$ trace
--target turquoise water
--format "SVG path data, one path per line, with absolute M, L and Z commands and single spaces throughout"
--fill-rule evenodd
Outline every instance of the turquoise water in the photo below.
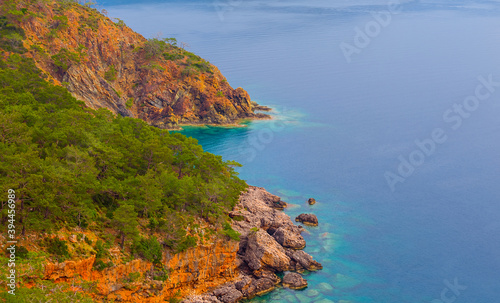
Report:
M 164 1 L 160 3 L 131 1 L 126 6 L 110 1 L 102 3 L 111 15 L 119 17 L 134 29 L 148 37 L 161 33 L 190 43 L 190 49 L 219 67 L 231 85 L 245 87 L 256 102 L 273 107 L 274 120 L 249 122 L 244 128 L 186 128 L 185 134 L 197 138 L 206 150 L 243 164 L 240 174 L 250 184 L 264 187 L 293 205 L 286 212 L 293 217 L 302 212 L 314 212 L 320 220 L 319 228 L 308 227 L 306 250 L 324 265 L 323 271 L 308 274 L 309 287 L 303 291 L 278 290 L 254 301 L 279 302 L 375 302 L 379 303 L 424 302 L 499 303 L 500 242 L 499 131 L 500 95 L 495 86 L 478 90 L 480 96 L 489 95 L 476 104 L 473 99 L 477 86 L 491 75 L 493 83 L 500 79 L 500 3 L 493 1 L 403 1 L 400 13 L 392 14 L 388 25 L 370 29 L 373 36 L 346 59 L 340 45 L 355 45 L 356 29 L 366 30 L 376 19 L 371 13 L 389 11 L 386 1 L 295 0 L 269 1 L 200 1 Z M 386 179 L 387 172 L 398 174 L 399 157 L 418 164 L 391 188 Z M 426 142 L 427 154 L 420 152 L 415 141 Z M 454 105 L 469 109 L 461 119 Z M 310 197 L 317 198 L 317 205 L 308 206 L 305 202 Z M 428 142 L 434 136 L 438 142 L 431 149 Z

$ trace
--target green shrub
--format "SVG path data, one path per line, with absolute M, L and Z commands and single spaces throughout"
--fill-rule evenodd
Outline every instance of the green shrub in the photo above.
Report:
M 133 105 L 134 101 L 134 98 L 129 98 L 126 102 L 126 106 L 129 110 Z
M 185 56 L 179 53 L 168 53 L 166 52 L 162 54 L 165 59 L 167 60 L 174 61 L 183 59 Z
M 23 246 L 17 246 L 16 249 L 15 253 L 16 257 L 18 257 L 22 259 L 26 259 L 28 256 L 29 251 Z
M 155 280 L 160 281 L 164 281 L 168 280 L 169 275 L 167 269 L 166 271 L 163 267 L 161 270 L 154 270 L 151 274 L 151 275 L 154 281 Z
M 224 93 L 222 91 L 218 91 L 216 95 L 216 96 L 220 97 L 224 97 Z
M 134 252 L 144 259 L 157 264 L 161 263 L 163 250 L 162 246 L 158 241 L 156 237 L 149 238 L 143 238 L 138 241 L 134 244 Z
M 189 77 L 197 74 L 197 72 L 192 68 L 188 66 L 189 67 L 186 67 L 182 70 L 181 75 L 183 77 Z
M 197 245 L 197 241 L 196 237 L 191 236 L 187 236 L 186 238 L 181 241 L 176 246 L 174 250 L 175 253 L 179 253 L 184 251 L 191 247 L 195 247 Z
M 55 66 L 57 66 L 60 70 L 64 71 L 64 72 L 68 70 L 70 66 L 76 63 L 80 63 L 80 57 L 78 53 L 74 53 L 69 51 L 68 50 L 64 48 L 60 50 L 58 54 L 51 56 L 52 59 Z
M 92 245 L 92 240 L 88 237 L 84 237 L 84 241 L 89 245 Z
M 160 65 L 156 63 L 151 63 L 149 64 L 148 64 L 141 66 L 141 68 L 149 70 L 156 70 L 154 69 L 158 70 L 163 71 L 166 69 Z
M 113 267 L 114 265 L 115 264 L 111 261 L 110 261 L 106 263 L 103 260 L 99 259 L 97 260 L 95 260 L 93 267 L 95 269 L 99 271 L 101 271 L 107 268 Z
M 109 256 L 109 253 L 105 246 L 104 242 L 101 240 L 97 240 L 96 244 L 94 248 L 96 252 L 96 259 L 99 259 L 104 258 Z
M 139 272 L 131 272 L 128 276 L 132 282 L 138 281 L 141 276 L 141 273 Z
M 117 72 L 114 66 L 115 65 L 111 65 L 105 73 L 104 76 L 105 79 L 110 82 L 115 81 L 117 76 Z
M 93 31 L 97 31 L 99 26 L 99 19 L 100 15 L 91 13 L 91 14 L 87 15 L 89 16 L 85 18 L 80 17 L 82 18 L 81 21 L 82 22 Z
M 126 26 L 125 22 L 122 20 L 118 18 L 114 18 L 116 22 L 115 21 L 115 25 L 119 27 L 120 28 L 122 28 Z
M 223 227 L 222 234 L 236 241 L 239 241 L 240 239 L 240 234 L 232 228 L 230 224 L 228 223 L 224 223 Z
M 52 29 L 59 30 L 63 30 L 68 28 L 68 18 L 64 15 L 60 16 L 54 16 L 52 19 L 56 22 L 52 25 Z
M 245 219 L 244 216 L 240 215 L 236 215 L 232 217 L 233 220 L 238 221 L 243 221 Z
M 47 238 L 45 241 L 47 249 L 47 252 L 54 256 L 60 261 L 64 260 L 70 256 L 69 254 L 68 247 L 65 241 L 55 238 L 51 239 Z

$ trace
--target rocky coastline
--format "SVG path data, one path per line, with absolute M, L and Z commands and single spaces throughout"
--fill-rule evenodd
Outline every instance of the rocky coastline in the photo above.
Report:
M 307 282 L 299 273 L 306 271 L 314 271 L 322 269 L 322 265 L 302 250 L 306 244 L 302 235 L 303 227 L 294 225 L 290 217 L 282 211 L 288 205 L 278 197 L 269 193 L 263 188 L 250 186 L 247 192 L 241 196 L 239 202 L 229 215 L 233 218 L 232 227 L 241 234 L 236 260 L 239 273 L 237 278 L 203 294 L 192 294 L 185 299 L 183 303 L 231 303 L 265 294 L 280 286 L 292 289 L 301 289 L 307 286 Z M 283 279 L 278 277 L 277 273 L 286 273 Z
M 240 241 L 236 241 L 224 236 L 218 235 L 210 241 L 176 254 L 165 251 L 162 260 L 162 266 L 169 276 L 165 281 L 156 279 L 157 269 L 150 261 L 137 259 L 124 263 L 119 262 L 124 258 L 118 246 L 109 250 L 110 258 L 116 265 L 99 271 L 94 267 L 96 260 L 95 255 L 81 260 L 69 260 L 59 263 L 48 262 L 44 264 L 43 280 L 69 284 L 74 283 L 75 279 L 95 283 L 96 287 L 92 297 L 99 302 L 113 300 L 117 302 L 156 302 L 168 300 L 172 298 L 184 298 L 184 303 L 229 303 L 251 298 L 268 293 L 278 287 L 301 289 L 307 287 L 307 281 L 300 275 L 306 271 L 320 270 L 323 266 L 302 250 L 307 245 L 301 234 L 305 229 L 294 224 L 290 217 L 282 211 L 288 206 L 284 201 L 262 188 L 250 186 L 246 192 L 242 193 L 236 206 L 229 214 L 232 219 L 232 228 L 240 233 Z M 74 236 L 66 236 L 58 235 L 60 239 L 67 240 L 74 245 L 84 245 L 84 240 Z M 143 277 L 135 281 L 130 280 L 131 273 Z M 29 240 L 36 243 L 36 235 L 31 235 Z M 89 232 L 88 237 L 94 237 Z

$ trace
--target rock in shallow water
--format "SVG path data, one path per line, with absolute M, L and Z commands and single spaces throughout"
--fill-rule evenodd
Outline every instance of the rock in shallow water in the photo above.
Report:
M 307 202 L 308 202 L 309 205 L 314 205 L 316 202 L 317 201 L 313 198 L 309 198 Z
M 320 294 L 317 290 L 313 289 L 309 289 L 306 293 L 307 296 L 312 298 L 316 297 Z
M 236 289 L 234 284 L 229 284 L 226 286 L 222 286 L 224 287 L 219 288 L 213 292 L 213 295 L 217 297 L 221 302 L 228 303 L 233 303 L 237 302 L 243 298 L 243 294 L 237 289 Z
M 300 214 L 299 216 L 295 218 L 295 222 L 296 221 L 300 222 L 306 225 L 315 226 L 319 225 L 318 224 L 318 220 L 317 217 L 313 214 Z
M 292 269 L 294 269 L 299 272 L 303 272 L 304 270 L 313 271 L 319 270 L 323 268 L 321 263 L 318 262 L 313 259 L 312 256 L 302 250 L 297 250 L 287 249 L 286 252 L 287 256 L 292 260 L 291 264 Z
M 307 287 L 307 282 L 300 274 L 296 273 L 289 272 L 288 274 L 287 272 L 283 278 L 283 287 L 287 287 L 291 289 L 302 289 Z
M 318 287 L 321 292 L 325 293 L 333 291 L 333 287 L 329 284 L 325 282 L 323 282 L 319 284 Z

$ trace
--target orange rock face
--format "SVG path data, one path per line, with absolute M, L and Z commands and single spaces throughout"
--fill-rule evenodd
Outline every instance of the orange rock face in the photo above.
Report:
M 15 22 L 25 31 L 26 37 L 24 43 L 28 51 L 27 55 L 34 58 L 38 67 L 44 71 L 50 80 L 67 87 L 74 97 L 83 101 L 91 108 L 107 108 L 116 114 L 143 119 L 152 125 L 162 128 L 173 128 L 180 124 L 226 124 L 233 123 L 240 119 L 256 117 L 248 93 L 241 88 L 233 89 L 217 68 L 192 54 L 173 48 L 185 54 L 184 58 L 171 59 L 165 58 L 162 52 L 152 55 L 146 52 L 147 39 L 122 24 L 114 22 L 94 9 L 79 5 L 63 5 L 54 2 L 35 1 L 27 5 L 28 12 L 37 12 L 36 14 L 23 17 Z M 200 70 L 198 65 L 189 61 L 190 56 L 199 62 L 208 66 Z
M 45 267 L 45 278 L 57 282 L 70 282 L 76 278 L 96 283 L 97 293 L 94 297 L 98 300 L 107 300 L 118 299 L 122 302 L 161 302 L 173 296 L 185 296 L 189 294 L 199 294 L 236 278 L 238 274 L 236 259 L 239 244 L 235 241 L 219 240 L 211 245 L 194 247 L 175 255 L 167 255 L 163 263 L 168 272 L 168 278 L 165 282 L 150 279 L 149 273 L 155 268 L 149 261 L 136 260 L 100 271 L 93 269 L 95 257 L 76 261 L 68 261 L 56 264 L 48 263 Z M 137 282 L 127 282 L 131 273 L 140 273 L 142 278 Z

